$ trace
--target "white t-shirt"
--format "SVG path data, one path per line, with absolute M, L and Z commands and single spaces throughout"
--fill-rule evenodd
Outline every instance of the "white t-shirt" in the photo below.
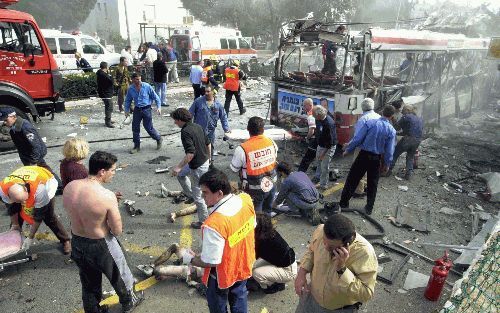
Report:
M 221 264 L 225 245 L 225 239 L 215 230 L 205 225 L 202 229 L 203 234 L 202 249 L 200 257 L 203 262 L 209 264 Z M 239 212 L 244 204 L 242 200 L 238 195 L 230 194 L 221 199 L 220 201 L 209 210 L 210 215 L 217 210 L 217 212 L 225 216 L 233 216 Z
M 242 174 L 243 178 L 246 178 L 246 156 L 245 152 L 241 146 L 241 145 L 235 149 L 233 157 L 231 163 L 230 162 L 230 167 L 233 172 L 237 172 L 241 170 L 242 170 Z M 273 140 L 273 144 L 275 149 L 276 156 L 278 152 L 278 148 L 275 142 Z
M 316 121 L 312 114 L 311 115 L 307 115 L 307 120 L 308 128 L 316 128 Z
M 37 189 L 35 193 L 35 203 L 34 208 L 40 208 L 46 206 L 50 201 L 54 197 L 58 187 L 58 181 L 54 178 L 50 178 L 46 184 L 39 184 Z M 0 196 L 3 202 L 8 203 L 6 204 L 11 204 L 12 202 L 8 196 L 3 193 L 2 189 L 0 189 Z

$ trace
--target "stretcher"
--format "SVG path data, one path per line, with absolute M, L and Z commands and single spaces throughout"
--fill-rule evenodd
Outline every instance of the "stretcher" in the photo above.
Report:
M 276 127 L 273 125 L 266 125 L 264 131 L 264 135 L 276 141 L 285 140 L 285 141 L 289 140 L 294 139 L 294 135 L 289 131 L 285 129 Z M 237 141 L 244 141 L 250 138 L 249 132 L 245 129 L 232 129 L 230 133 L 226 133 L 225 135 L 228 140 Z
M 22 250 L 23 237 L 20 231 L 15 230 L 11 230 L 6 232 L 0 233 L 0 273 L 8 266 L 29 262 L 37 259 L 37 254 L 29 254 L 27 250 Z M 13 259 L 16 257 L 17 259 Z

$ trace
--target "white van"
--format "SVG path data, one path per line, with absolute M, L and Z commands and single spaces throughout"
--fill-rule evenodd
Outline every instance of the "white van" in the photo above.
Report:
M 77 68 L 74 53 L 79 52 L 83 58 L 87 60 L 95 72 L 102 61 L 107 62 L 110 67 L 119 64 L 120 54 L 116 53 L 110 52 L 104 47 L 94 38 L 92 36 L 80 34 L 76 35 L 61 32 L 57 30 L 47 29 L 42 29 L 41 31 L 55 59 L 60 70 L 62 70 L 62 75 L 67 74 L 74 71 L 64 71 L 67 70 L 76 70 Z

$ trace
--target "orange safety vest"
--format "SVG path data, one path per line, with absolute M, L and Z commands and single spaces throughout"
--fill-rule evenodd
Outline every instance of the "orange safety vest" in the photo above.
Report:
M 239 89 L 239 69 L 236 67 L 230 67 L 225 69 L 225 75 L 226 81 L 224 85 L 224 89 L 232 91 L 238 91 Z
M 217 208 L 205 221 L 201 227 L 208 227 L 216 231 L 225 239 L 225 243 L 221 263 L 216 266 L 217 281 L 219 289 L 227 289 L 239 281 L 248 279 L 252 274 L 252 268 L 255 261 L 255 244 L 254 231 L 256 219 L 253 203 L 249 195 L 245 193 L 237 194 L 232 197 L 240 197 L 242 201 L 242 205 L 239 211 L 233 216 L 226 216 L 217 212 Z M 205 268 L 202 281 L 207 287 L 211 268 Z
M 212 70 L 212 66 L 206 66 L 208 67 L 204 67 L 203 70 L 201 80 L 204 83 L 208 83 L 209 81 L 209 79 L 208 72 Z
M 0 184 L 3 193 L 7 196 L 10 187 L 15 184 L 23 184 L 21 185 L 29 184 L 29 195 L 27 200 L 22 204 L 22 208 L 20 214 L 23 220 L 30 224 L 34 224 L 34 220 L 33 216 L 35 203 L 35 195 L 39 184 L 46 184 L 48 180 L 52 179 L 54 177 L 52 173 L 46 169 L 38 166 L 25 166 L 16 170 L 10 175 L 5 178 Z
M 276 176 L 277 156 L 277 152 L 273 141 L 269 138 L 263 135 L 259 135 L 251 137 L 241 145 L 245 153 L 246 161 L 246 171 L 248 186 L 249 189 L 265 190 L 267 186 L 260 186 L 264 177 L 268 178 L 266 183 L 270 184 L 269 180 L 274 181 Z

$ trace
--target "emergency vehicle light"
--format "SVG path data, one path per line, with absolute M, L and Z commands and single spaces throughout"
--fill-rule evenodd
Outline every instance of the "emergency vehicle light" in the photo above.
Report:
M 195 35 L 199 35 L 199 31 L 195 31 Z
M 0 8 L 5 8 L 10 5 L 17 3 L 20 0 L 0 0 Z
M 184 34 L 190 34 L 190 31 L 188 30 L 186 30 L 185 29 Z

